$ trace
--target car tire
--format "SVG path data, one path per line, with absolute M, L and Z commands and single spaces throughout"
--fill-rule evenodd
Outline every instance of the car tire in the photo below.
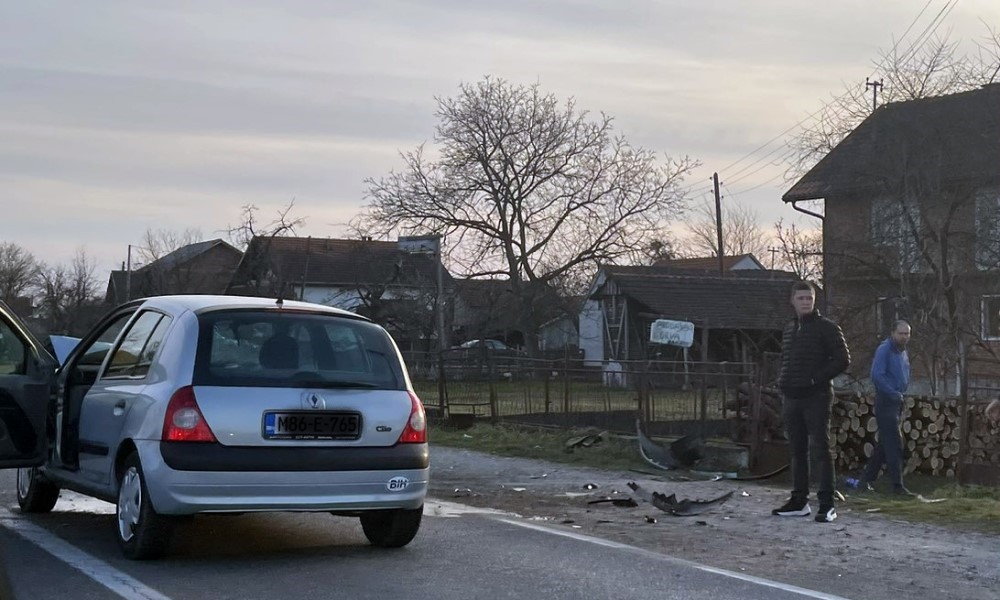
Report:
M 24 513 L 46 513 L 51 511 L 55 505 L 60 495 L 60 488 L 46 479 L 37 468 L 17 468 L 17 481 L 16 485 L 18 506 Z
M 118 544 L 124 556 L 132 560 L 143 560 L 157 558 L 163 555 L 169 547 L 174 523 L 171 517 L 158 514 L 153 507 L 148 492 L 138 455 L 133 452 L 125 461 L 119 481 L 119 489 L 116 507 L 116 527 Z
M 423 507 L 415 509 L 399 509 L 374 511 L 363 513 L 360 517 L 361 524 L 365 535 L 371 544 L 378 547 L 393 548 L 403 547 L 413 540 L 419 529 L 423 511 Z

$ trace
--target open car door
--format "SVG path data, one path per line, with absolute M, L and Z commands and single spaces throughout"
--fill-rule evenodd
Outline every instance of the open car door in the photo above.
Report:
M 56 362 L 15 313 L 0 300 L 0 469 L 38 466 L 44 462 L 48 449 L 46 421 Z

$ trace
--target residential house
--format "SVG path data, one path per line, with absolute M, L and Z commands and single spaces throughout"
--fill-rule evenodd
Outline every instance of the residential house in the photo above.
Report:
M 794 206 L 803 201 L 823 201 L 824 284 L 831 311 L 845 330 L 854 358 L 853 374 L 865 378 L 873 350 L 896 318 L 911 319 L 914 333 L 910 351 L 917 392 L 952 393 L 958 391 L 961 364 L 966 364 L 972 379 L 997 379 L 997 344 L 1000 340 L 1000 84 L 992 84 L 973 91 L 880 106 L 785 193 L 782 200 Z
M 156 260 L 131 271 L 124 269 L 111 272 L 105 296 L 105 303 L 116 305 L 131 299 L 168 294 L 220 294 L 224 292 L 231 277 L 242 257 L 242 252 L 222 239 L 213 239 L 183 246 Z
M 229 292 L 234 294 L 291 298 L 337 307 L 368 316 L 388 328 L 403 350 L 433 350 L 437 347 L 438 327 L 436 311 L 439 283 L 446 299 L 455 287 L 451 275 L 444 269 L 435 253 L 415 247 L 405 237 L 395 242 L 366 239 L 327 239 L 323 238 L 258 236 L 252 239 L 229 285 Z
M 780 351 L 781 332 L 790 315 L 789 290 L 796 277 L 793 273 L 755 269 L 728 270 L 723 277 L 718 272 L 674 266 L 664 263 L 656 266 L 602 266 L 595 277 L 580 315 L 580 343 L 586 364 L 654 359 L 751 362 L 757 360 L 763 353 Z M 650 330 L 653 322 L 660 319 L 691 322 L 695 327 L 694 344 L 686 357 L 681 349 L 650 343 Z

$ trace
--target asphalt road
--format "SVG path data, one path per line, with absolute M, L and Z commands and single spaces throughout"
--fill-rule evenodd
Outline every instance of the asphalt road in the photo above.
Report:
M 547 524 L 445 502 L 428 502 L 421 532 L 411 545 L 399 550 L 374 549 L 367 544 L 357 520 L 321 514 L 254 514 L 238 516 L 198 517 L 180 527 L 170 556 L 155 562 L 124 561 L 114 541 L 113 505 L 66 493 L 51 515 L 21 515 L 16 508 L 14 471 L 0 471 L 0 560 L 16 600 L 66 598 L 89 600 L 140 599 L 144 600 L 349 598 L 378 599 L 397 597 L 454 600 L 483 597 L 529 599 L 631 598 L 740 600 L 821 598 L 831 600 L 837 597 L 697 565 L 655 553 L 580 535 L 567 525 Z

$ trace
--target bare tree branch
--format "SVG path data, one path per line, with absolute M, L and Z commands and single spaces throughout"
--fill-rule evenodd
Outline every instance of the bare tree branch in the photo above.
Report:
M 2 242 L 0 246 L 0 299 L 9 304 L 14 302 L 16 298 L 26 296 L 37 281 L 39 267 L 38 263 L 30 252 L 11 242 Z
M 600 263 L 625 259 L 660 236 L 660 229 L 683 209 L 683 193 L 679 185 L 696 163 L 687 157 L 659 162 L 655 154 L 613 135 L 611 118 L 603 114 L 594 118 L 576 108 L 573 99 L 563 103 L 534 86 L 516 86 L 499 79 L 487 78 L 476 84 L 462 85 L 456 98 L 437 98 L 436 160 L 427 159 L 423 147 L 402 155 L 403 168 L 379 179 L 366 179 L 368 205 L 353 227 L 375 235 L 439 233 L 448 236 L 451 268 L 470 276 L 506 274 L 516 296 L 560 278 L 581 280 Z M 529 347 L 536 326 L 526 321 L 524 325 Z M 532 298 L 523 297 L 526 314 Z
M 723 204 L 722 217 L 723 244 L 726 255 L 732 256 L 746 254 L 752 254 L 759 259 L 763 259 L 768 249 L 768 237 L 759 225 L 759 218 L 756 212 L 748 206 L 738 202 L 728 201 Z M 717 227 L 714 204 L 706 202 L 693 210 L 690 216 L 685 221 L 685 232 L 679 252 L 684 257 L 695 257 L 718 256 L 718 242 Z
M 779 219 L 775 224 L 775 237 L 778 243 L 780 262 L 776 267 L 796 273 L 800 279 L 821 283 L 823 272 L 823 263 L 822 256 L 823 252 L 822 231 L 818 229 L 806 230 L 797 227 L 794 223 L 788 226 L 784 224 L 783 219 Z
M 879 104 L 930 97 L 971 90 L 996 80 L 1000 69 L 1000 35 L 997 30 L 984 23 L 988 33 L 983 40 L 975 41 L 978 51 L 972 54 L 962 54 L 959 41 L 951 41 L 948 35 L 933 37 L 915 50 L 895 44 L 890 50 L 880 51 L 878 59 L 873 62 L 884 84 L 879 97 Z M 865 86 L 849 84 L 840 95 L 835 97 L 796 134 L 789 141 L 787 179 L 794 180 L 806 172 L 872 113 L 872 99 Z

